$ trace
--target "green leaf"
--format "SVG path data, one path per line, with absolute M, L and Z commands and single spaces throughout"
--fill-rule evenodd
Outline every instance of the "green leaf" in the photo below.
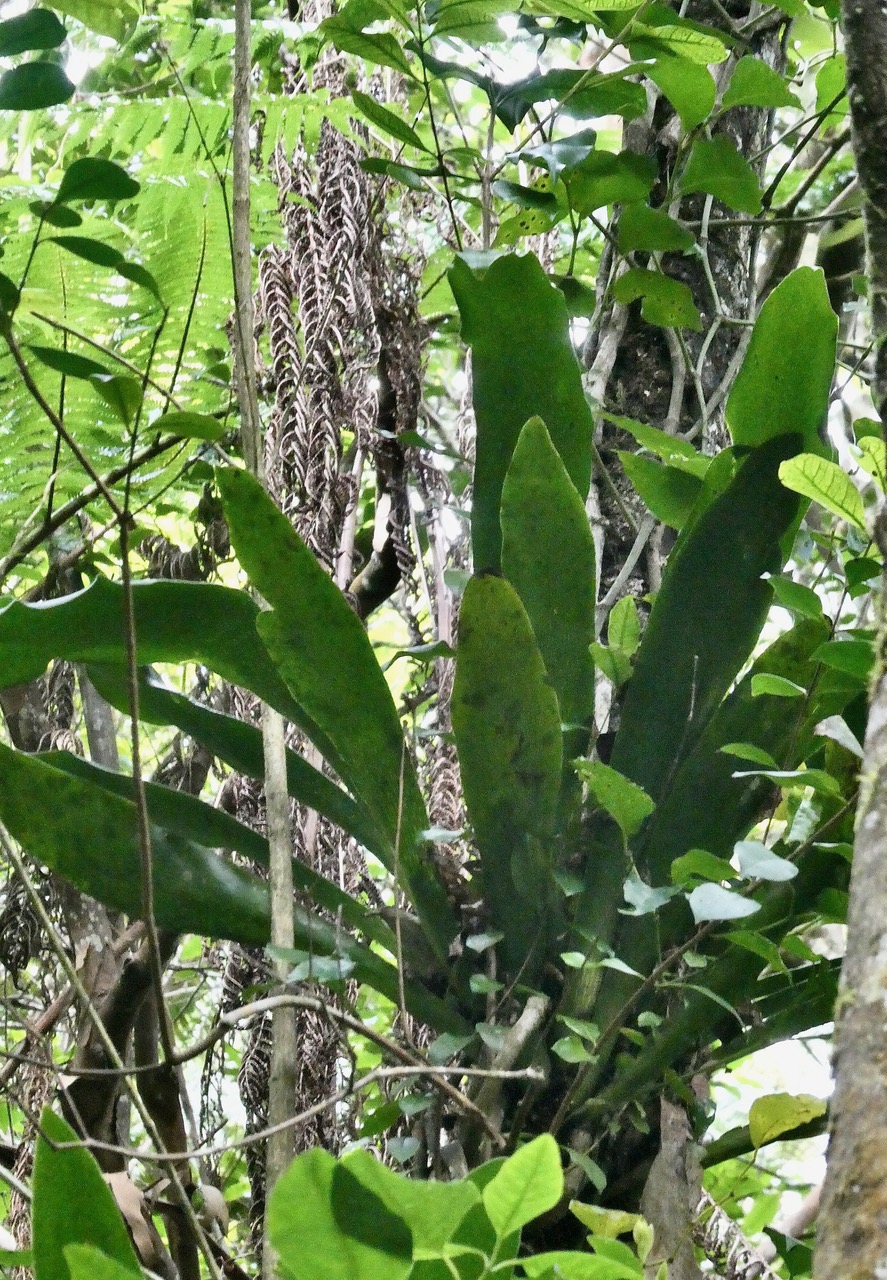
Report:
M 777 575 L 773 575 L 768 579 L 773 587 L 776 599 L 781 606 L 801 616 L 820 619 L 823 615 L 823 603 L 815 590 L 788 577 Z
M 43 220 L 49 225 L 62 229 L 69 229 L 82 225 L 83 218 L 75 210 L 47 201 L 33 201 L 28 206 L 32 213 Z
M 133 1276 L 140 1280 L 144 1273 L 140 1270 L 133 1271 L 92 1245 L 80 1244 L 71 1244 L 64 1248 L 64 1257 L 69 1269 L 70 1280 L 132 1280 Z
M 795 698 L 807 696 L 807 690 L 796 682 L 775 674 L 763 672 L 752 676 L 751 690 L 752 696 L 770 695 L 785 698 Z
M 887 447 L 883 438 L 872 435 L 860 437 L 856 446 L 858 452 L 860 465 L 876 482 L 882 491 L 887 491 Z M 859 419 L 853 426 L 859 428 Z
M 748 161 L 727 137 L 719 135 L 711 139 L 698 139 L 694 142 L 688 161 L 678 183 L 678 190 L 683 194 L 698 192 L 710 194 L 733 210 L 757 215 L 762 209 L 761 192 L 757 177 Z
M 693 234 L 661 209 L 653 209 L 643 203 L 632 203 L 625 207 L 620 216 L 617 231 L 617 243 L 621 252 L 626 253 L 633 251 L 658 252 L 685 251 L 694 245 Z
M 82 259 L 96 265 L 115 270 L 124 264 L 125 259 L 119 250 L 103 242 L 90 237 L 76 236 L 52 236 L 49 240 Z
M 141 721 L 153 724 L 172 725 L 198 742 L 238 772 L 259 780 L 264 779 L 264 757 L 261 729 L 235 718 L 225 715 L 168 688 L 154 672 L 147 670 L 139 674 L 139 708 Z M 381 859 L 388 856 L 388 844 L 365 809 L 333 782 L 294 751 L 287 749 L 287 787 L 292 797 L 327 817 Z M 129 714 L 129 695 L 125 669 L 91 665 L 88 669 L 90 678 L 103 697 L 122 714 Z
M 0 110 L 25 111 L 41 109 L 67 102 L 75 92 L 75 86 L 69 79 L 61 67 L 54 63 L 42 61 L 34 61 L 7 70 L 0 77 Z
M 191 412 L 170 412 L 164 414 L 151 424 L 156 429 L 186 438 L 214 441 L 222 439 L 225 434 L 225 426 L 223 422 L 211 415 Z
M 695 888 L 686 896 L 696 924 L 708 921 L 730 920 L 746 917 L 760 910 L 760 904 L 713 883 L 704 883 Z
M 140 185 L 119 164 L 103 158 L 87 156 L 74 161 L 66 170 L 56 196 L 56 203 L 63 204 L 78 201 L 93 201 L 102 200 L 115 201 L 134 198 L 140 190 Z
M 498 24 L 498 17 L 509 10 L 511 0 L 441 0 L 437 10 L 439 15 L 433 33 L 436 37 L 457 38 L 476 45 L 505 39 L 504 33 Z
M 629 433 L 643 448 L 659 457 L 665 462 L 679 467 L 701 478 L 705 476 L 710 460 L 698 452 L 690 442 L 658 428 L 621 416 L 610 414 L 605 412 L 602 416 L 619 428 Z
M 646 73 L 661 90 L 678 114 L 685 131 L 689 132 L 708 118 L 712 111 L 716 97 L 716 86 L 713 78 L 706 66 L 666 53 L 658 57 Z
M 679 892 L 678 888 L 670 886 L 654 887 L 649 885 L 633 872 L 624 880 L 623 889 L 625 901 L 631 910 L 624 913 L 636 916 L 646 915 L 657 911 Z
M 118 274 L 145 289 L 162 304 L 163 300 L 158 283 L 147 269 L 139 264 L 123 262 L 116 269 Z
M 606 1239 L 615 1239 L 621 1235 L 630 1233 L 640 1219 L 640 1215 L 624 1211 L 599 1207 L 572 1200 L 569 1207 L 572 1214 L 596 1236 Z
M 415 78 L 409 62 L 402 48 L 394 36 L 386 32 L 372 34 L 352 29 L 340 16 L 324 19 L 319 28 L 320 34 L 331 41 L 342 52 L 353 54 L 372 63 L 390 67 L 411 79 Z
M 822 644 L 813 655 L 814 659 L 832 668 L 857 678 L 862 682 L 866 682 L 870 676 L 875 658 L 874 646 L 867 640 L 834 640 Z
M 299 1155 L 277 1182 L 269 1198 L 267 1213 L 268 1236 L 286 1274 L 305 1280 L 405 1280 L 412 1266 L 412 1237 L 409 1226 L 330 1154 L 318 1148 Z
M 46 1106 L 41 1113 L 34 1165 L 33 1189 L 32 1244 L 37 1280 L 69 1280 L 72 1274 L 63 1250 L 73 1244 L 92 1244 L 120 1264 L 128 1276 L 141 1277 L 141 1270 L 123 1220 L 93 1155 L 82 1146 L 56 1150 L 51 1144 L 79 1143 L 78 1135 Z
M 595 665 L 605 677 L 609 680 L 618 688 L 625 684 L 632 676 L 632 666 L 629 657 L 621 649 L 609 647 L 595 642 L 588 648 Z
M 474 563 L 478 570 L 499 568 L 501 561 L 500 511 L 502 488 L 520 432 L 531 417 L 540 416 L 578 494 L 584 500 L 590 484 L 592 416 L 582 386 L 581 373 L 570 336 L 567 310 L 563 295 L 549 282 L 536 258 L 507 255 L 496 260 L 485 271 L 475 272 L 459 257 L 448 276 L 461 314 L 463 338 L 472 348 L 474 405 L 477 422 L 472 524 Z
M 634 58 L 656 58 L 658 66 L 663 54 L 676 62 L 706 66 L 724 61 L 730 52 L 716 30 L 679 18 L 666 5 L 652 4 L 645 9 L 643 21 L 634 20 L 627 40 Z
M 748 350 L 727 401 L 726 412 L 727 423 L 735 445 L 756 445 L 786 432 L 801 432 L 806 451 L 821 452 L 823 447 L 818 435 L 825 418 L 835 361 L 837 320 L 830 306 L 824 276 L 818 269 L 802 267 L 789 274 L 767 298 L 756 322 Z M 804 351 L 804 361 L 797 360 L 797 352 Z
M 137 918 L 141 913 L 139 845 L 135 804 L 107 789 L 0 744 L 0 818 L 31 855 L 107 906 Z M 176 932 L 192 932 L 254 946 L 264 946 L 271 936 L 267 885 L 246 871 L 227 862 L 208 849 L 189 841 L 181 833 L 151 826 L 154 873 L 154 907 L 158 925 Z M 354 962 L 354 976 L 396 1001 L 398 986 L 396 970 L 364 946 L 297 906 L 294 911 L 297 944 L 310 954 L 334 954 Z M 407 985 L 407 1002 L 432 1024 L 455 1029 L 461 1022 L 420 988 Z M 89 829 L 90 839 L 84 842 L 82 831 Z
M 559 1038 L 551 1046 L 551 1051 L 563 1061 L 574 1064 L 593 1061 L 592 1055 L 579 1038 L 573 1034 Z
M 641 634 L 639 617 L 636 602 L 632 596 L 624 596 L 613 606 L 608 619 L 607 635 L 609 644 L 620 650 L 629 657 L 633 656 L 639 644 Z
M 113 375 L 104 374 L 96 376 L 94 380 L 98 394 L 114 413 L 117 418 L 127 426 L 131 426 L 142 403 L 143 395 L 142 384 L 140 379 L 130 375 L 117 374 Z
M 649 194 L 656 179 L 655 161 L 650 157 L 627 150 L 617 154 L 606 151 L 594 151 L 563 176 L 574 213 L 584 216 L 608 205 L 644 200 Z
M 769 752 L 751 743 L 737 742 L 731 742 L 719 747 L 720 752 L 763 765 L 767 768 L 778 768 L 777 762 Z
M 121 43 L 138 18 L 138 10 L 127 0 L 53 0 L 53 8 L 76 19 L 90 30 Z
M 577 760 L 574 766 L 596 801 L 613 818 L 627 839 L 636 834 L 655 807 L 651 798 L 644 790 L 620 773 L 599 761 Z
M 749 1112 L 749 1131 L 751 1140 L 756 1150 L 785 1133 L 826 1114 L 827 1106 L 824 1101 L 809 1094 L 793 1095 L 786 1093 L 777 1093 L 754 1099 Z
M 641 316 L 650 323 L 664 327 L 685 327 L 697 331 L 702 329 L 701 318 L 688 285 L 658 271 L 637 267 L 631 268 L 618 278 L 612 287 L 612 293 L 618 302 L 629 303 L 642 298 Z
M 541 929 L 554 926 L 554 911 L 547 917 L 539 914 L 550 879 L 550 866 L 537 841 L 552 835 L 561 781 L 562 750 L 560 710 L 523 605 L 513 587 L 503 579 L 489 575 L 470 579 L 460 610 L 455 682 L 452 695 L 451 711 L 468 813 L 474 826 L 486 893 L 496 922 L 506 935 L 503 944 L 513 970 L 523 964 Z
M 551 682 L 558 696 L 562 720 L 569 724 L 584 724 L 594 712 L 594 670 L 588 648 L 594 637 L 596 572 L 594 544 L 584 504 L 573 484 L 542 420 L 534 417 L 522 429 L 503 485 L 501 514 L 503 570 L 524 604 Z
M 703 482 L 699 477 L 679 467 L 668 465 L 664 466 L 657 461 L 639 454 L 622 451 L 616 451 L 630 481 L 647 508 L 658 520 L 677 530 L 681 529 L 690 515 L 701 494 Z
M 592 154 L 596 143 L 597 135 L 593 129 L 586 129 L 570 135 L 565 138 L 523 149 L 520 153 L 520 158 L 526 162 L 543 166 L 547 169 L 552 182 L 571 172 Z
M 619 74 L 590 74 L 579 70 L 555 69 L 520 80 L 495 98 L 495 110 L 500 119 L 512 130 L 523 120 L 532 106 L 542 102 L 556 101 L 561 104 L 560 113 L 570 118 L 587 119 L 618 114 L 628 121 L 643 115 L 646 109 L 646 99 L 642 86 Z
M 372 124 L 399 141 L 424 152 L 429 152 L 429 148 L 424 144 L 414 129 L 393 112 L 368 95 L 357 90 L 352 90 L 352 99 L 363 116 Z
M 797 876 L 798 872 L 797 866 L 773 853 L 767 846 L 756 840 L 737 841 L 734 852 L 739 864 L 741 877 L 749 879 L 759 879 L 777 882 L 789 881 Z
M 797 500 L 778 483 L 778 464 L 796 448 L 796 436 L 772 441 L 751 453 L 727 488 L 702 513 L 672 553 L 635 661 L 635 672 L 627 692 L 612 756 L 612 766 L 641 785 L 655 801 L 681 758 L 692 749 L 757 640 L 772 598 L 772 590 L 761 578 L 762 573 L 780 568 L 780 541 L 797 514 Z M 710 625 L 713 600 L 719 601 L 718 626 Z
M 85 380 L 92 380 L 98 376 L 110 376 L 110 370 L 97 362 L 74 352 L 36 345 L 32 345 L 27 348 L 43 365 L 62 375 Z
M 677 885 L 686 884 L 693 877 L 714 881 L 728 880 L 733 878 L 735 873 L 729 861 L 718 857 L 702 849 L 691 849 L 689 852 L 675 859 L 671 866 L 671 876 L 673 883 Z
M 67 31 L 56 15 L 45 9 L 36 8 L 0 23 L 0 56 L 7 57 L 34 50 L 47 50 L 59 47 L 66 39 Z
M 734 68 L 728 87 L 723 96 L 721 105 L 724 109 L 743 105 L 767 108 L 800 107 L 799 99 L 787 87 L 784 77 L 759 58 L 749 55 L 741 58 Z
M 455 928 L 447 899 L 431 865 L 422 856 L 419 835 L 429 824 L 392 697 L 362 624 L 338 588 L 256 480 L 246 472 L 227 468 L 215 472 L 234 548 L 252 583 L 272 608 L 256 618 L 256 628 L 291 691 L 336 751 L 338 774 L 388 837 L 392 852 L 399 836 L 400 846 L 386 864 L 393 870 L 395 858 L 434 948 L 444 956 Z
M 783 463 L 780 469 L 780 478 L 786 487 L 814 500 L 841 519 L 847 520 L 859 530 L 865 533 L 865 521 L 863 504 L 861 496 L 846 472 L 836 463 L 812 453 L 803 453 Z
M 333 747 L 291 696 L 255 634 L 258 607 L 244 591 L 203 583 L 147 581 L 133 583 L 138 663 L 195 661 L 203 664 L 233 683 L 252 691 L 304 729 L 335 768 L 337 757 Z M 100 577 L 83 591 L 35 606 L 15 601 L 0 611 L 0 681 L 3 685 L 27 682 L 41 676 L 52 658 L 125 666 L 123 593 L 120 585 Z
M 372 1193 L 391 1212 L 411 1227 L 414 1252 L 421 1250 L 429 1252 L 442 1251 L 467 1213 L 481 1201 L 481 1194 L 476 1185 L 466 1179 L 454 1182 L 422 1181 L 406 1177 L 387 1168 L 367 1151 L 358 1150 L 345 1155 L 341 1164 L 363 1188 Z M 348 1205 L 344 1201 L 340 1206 L 342 1218 L 347 1221 Z M 334 1185 L 334 1194 L 339 1195 L 339 1189 Z
M 839 780 L 823 770 L 812 768 L 803 769 L 769 770 L 755 770 L 737 773 L 736 777 L 764 777 L 783 789 L 810 788 L 816 793 L 835 798 L 842 796 Z
M 518 1150 L 502 1164 L 495 1176 L 483 1189 L 483 1205 L 499 1240 L 521 1228 L 553 1207 L 561 1197 L 563 1190 L 563 1178 L 558 1146 L 551 1134 L 542 1134 Z

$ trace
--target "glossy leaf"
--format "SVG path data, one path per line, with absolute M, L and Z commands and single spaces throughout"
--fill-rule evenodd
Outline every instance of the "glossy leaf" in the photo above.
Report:
M 726 403 L 726 420 L 735 445 L 757 445 L 786 432 L 801 432 L 804 450 L 820 453 L 824 448 L 818 435 L 825 419 L 835 360 L 837 320 L 830 306 L 824 276 L 820 270 L 802 266 L 785 278 L 767 298 L 753 329 L 749 348 Z M 799 350 L 804 352 L 804 361 L 797 360 Z
M 552 924 L 539 914 L 550 877 L 550 865 L 536 841 L 551 836 L 562 775 L 561 713 L 523 605 L 513 587 L 501 578 L 487 575 L 470 580 L 461 605 L 455 682 L 451 709 L 466 802 L 480 854 L 487 899 L 505 938 L 504 945 L 514 968 L 519 968 L 542 927 Z
M 588 647 L 594 638 L 596 573 L 594 544 L 583 501 L 573 485 L 541 419 L 530 419 L 520 434 L 502 489 L 502 569 L 519 595 L 529 617 L 548 675 L 558 696 L 562 720 L 568 724 L 584 724 L 593 713 L 594 671 Z
M 63 1251 L 72 1244 L 94 1245 L 119 1264 L 127 1274 L 139 1278 L 141 1270 L 123 1219 L 93 1155 L 82 1146 L 56 1150 L 51 1144 L 78 1143 L 78 1136 L 64 1120 L 45 1107 L 41 1114 L 34 1164 L 32 1238 L 36 1280 L 71 1280 L 71 1272 Z
M 256 629 L 294 695 L 335 748 L 338 774 L 375 820 L 394 850 L 399 835 L 400 847 L 387 863 L 392 870 L 397 855 L 399 870 L 435 946 L 444 956 L 455 928 L 447 899 L 420 847 L 420 836 L 429 824 L 392 697 L 363 626 L 341 592 L 257 482 L 245 471 L 218 469 L 217 477 L 235 552 L 255 587 L 272 608 L 256 618 Z
M 0 22 L 0 56 L 4 57 L 13 56 L 33 50 L 45 50 L 57 48 L 63 43 L 67 35 L 66 29 L 56 16 L 47 9 L 37 8 Z
M 472 349 L 474 400 L 477 428 L 472 521 L 472 541 L 475 569 L 499 569 L 501 561 L 500 511 L 502 488 L 520 432 L 531 417 L 541 417 L 571 480 L 583 501 L 590 483 L 592 416 L 582 388 L 581 371 L 570 339 L 568 313 L 562 294 L 549 282 L 535 257 L 506 256 L 497 259 L 483 272 L 475 272 L 458 257 L 449 275 L 461 316 L 463 337 Z
M 751 453 L 728 488 L 710 504 L 672 554 L 637 656 L 634 676 L 628 688 L 611 764 L 645 789 L 657 801 L 664 784 L 698 739 L 758 638 L 773 592 L 760 576 L 781 566 L 780 541 L 797 515 L 797 499 L 783 488 L 777 477 L 780 462 L 795 450 L 797 436 L 772 441 Z M 712 627 L 712 601 L 718 601 L 718 626 Z
M 55 63 L 43 61 L 34 61 L 17 66 L 6 71 L 0 77 L 0 110 L 27 111 L 51 107 L 68 101 L 75 93 L 75 86 L 69 79 L 62 68 Z
M 682 193 L 700 192 L 710 194 L 733 210 L 750 214 L 758 214 L 762 206 L 761 192 L 757 177 L 748 161 L 724 135 L 718 135 L 711 139 L 698 139 L 694 142 L 688 161 L 677 186 Z

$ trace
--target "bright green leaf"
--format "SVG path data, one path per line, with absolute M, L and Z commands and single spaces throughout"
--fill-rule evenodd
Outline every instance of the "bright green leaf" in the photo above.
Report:
M 814 500 L 840 518 L 846 520 L 861 531 L 865 531 L 864 509 L 861 496 L 844 470 L 836 463 L 812 453 L 803 453 L 784 462 L 780 468 L 780 478 L 783 484 L 794 491 Z
M 647 508 L 656 519 L 679 531 L 688 519 L 702 492 L 702 479 L 678 466 L 664 465 L 643 455 L 619 450 L 618 456 L 630 481 Z
M 716 88 L 714 80 L 706 66 L 666 53 L 658 57 L 648 71 L 650 78 L 660 89 L 677 112 L 684 130 L 688 132 L 696 127 L 709 117 L 716 99 Z
M 408 124 L 392 111 L 368 95 L 357 90 L 352 90 L 352 99 L 363 116 L 372 124 L 399 141 L 427 153 L 430 149 L 423 143 L 413 127 Z
M 827 1109 L 825 1102 L 809 1094 L 793 1095 L 786 1093 L 775 1093 L 754 1100 L 749 1112 L 749 1130 L 751 1141 L 756 1149 L 805 1124 L 824 1115 Z
M 69 1245 L 94 1245 L 119 1264 L 126 1274 L 138 1278 L 141 1272 L 126 1226 L 93 1155 L 82 1146 L 57 1149 L 49 1144 L 78 1143 L 78 1136 L 64 1120 L 45 1107 L 41 1115 L 34 1163 L 32 1241 L 36 1276 L 41 1280 L 74 1280 L 64 1253 Z
M 636 834 L 654 809 L 654 803 L 647 793 L 629 779 L 600 761 L 577 760 L 575 766 L 580 776 L 597 802 L 613 819 L 627 838 Z
M 701 318 L 688 285 L 660 272 L 644 268 L 633 267 L 618 278 L 612 288 L 613 297 L 626 304 L 642 298 L 641 315 L 650 323 L 665 327 L 682 327 L 697 331 L 702 329 Z
M 791 432 L 801 432 L 805 449 L 819 453 L 823 448 L 818 435 L 826 414 L 835 360 L 837 319 L 831 309 L 823 273 L 814 268 L 799 268 L 786 277 L 768 297 L 756 322 L 746 355 L 725 406 L 727 422 L 735 445 L 758 445 L 773 437 Z M 804 352 L 803 362 L 797 359 L 798 351 Z
M 504 1162 L 494 1177 L 483 1189 L 483 1205 L 497 1236 L 500 1240 L 517 1231 L 556 1204 L 563 1193 L 563 1177 L 557 1142 L 548 1134 L 542 1134 L 519 1149 Z
M 571 481 L 542 421 L 535 417 L 522 429 L 503 485 L 501 514 L 503 571 L 520 596 L 527 613 L 549 677 L 558 697 L 563 722 L 583 725 L 593 713 L 594 673 L 588 646 L 594 638 L 596 573 L 594 544 L 583 501 Z
M 711 139 L 700 138 L 695 141 L 685 168 L 681 175 L 678 186 L 681 193 L 703 192 L 712 195 L 733 210 L 754 215 L 760 212 L 762 205 L 760 186 L 754 171 L 748 161 L 727 137 L 718 135 Z
M 621 252 L 626 253 L 633 251 L 656 252 L 670 252 L 687 250 L 693 246 L 694 240 L 692 233 L 661 209 L 653 209 L 643 203 L 632 203 L 625 207 L 620 216 L 617 231 L 617 243 Z
M 785 78 L 760 58 L 749 55 L 741 58 L 734 68 L 729 84 L 722 98 L 722 107 L 751 106 L 765 108 L 800 107 L 799 99 L 787 88 Z

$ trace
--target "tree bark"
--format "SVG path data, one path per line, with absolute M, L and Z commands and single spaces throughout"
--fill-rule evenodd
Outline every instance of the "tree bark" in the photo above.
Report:
M 814 1270 L 817 1280 L 867 1280 L 887 1273 L 887 1144 L 884 1140 L 884 1117 L 887 1112 L 887 1036 L 884 1029 L 887 998 L 887 695 L 884 622 L 882 618 L 862 774 L 863 795 L 859 806 L 848 914 L 848 940 L 837 1006 L 834 1056 L 836 1084 L 831 1111 L 831 1135 Z M 843 0 L 842 11 L 854 153 L 863 194 L 872 328 L 875 356 L 872 396 L 883 420 L 887 400 L 887 210 L 887 14 L 879 0 Z M 877 513 L 875 533 L 882 550 L 887 544 L 887 509 Z M 882 612 L 887 581 L 882 580 Z

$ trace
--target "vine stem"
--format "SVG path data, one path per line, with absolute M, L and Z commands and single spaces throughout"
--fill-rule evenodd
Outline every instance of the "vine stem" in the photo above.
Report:
M 255 344 L 250 223 L 250 76 L 252 64 L 250 0 L 236 0 L 235 17 L 232 237 L 235 298 L 236 361 L 243 453 L 250 471 L 267 487 L 264 471 L 261 429 L 255 374 Z M 294 946 L 292 851 L 290 811 L 287 783 L 284 726 L 282 716 L 263 702 L 261 713 L 265 768 L 265 795 L 268 830 L 271 919 L 271 942 L 275 947 L 291 950 Z M 295 1153 L 293 1119 L 295 1108 L 298 1047 L 296 1008 L 283 1002 L 272 1012 L 272 1045 L 269 1078 L 269 1133 L 266 1151 L 266 1196 L 290 1163 Z M 266 1236 L 261 1274 L 269 1280 L 276 1273 L 276 1260 Z M 289 967 L 284 959 L 274 962 L 281 991 L 285 990 Z

